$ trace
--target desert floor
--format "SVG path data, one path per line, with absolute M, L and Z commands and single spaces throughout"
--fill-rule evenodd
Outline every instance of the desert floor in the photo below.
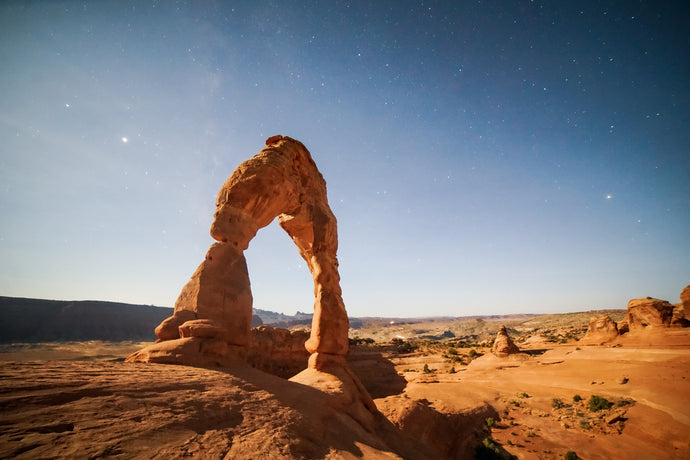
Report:
M 487 437 L 501 452 L 522 459 L 559 459 L 572 450 L 582 459 L 690 459 L 690 335 L 687 330 L 669 330 L 665 333 L 622 338 L 616 343 L 599 346 L 549 345 L 500 359 L 486 352 L 466 366 L 453 365 L 439 354 L 386 355 L 354 351 L 350 365 L 370 391 L 381 411 L 396 423 L 395 414 L 415 400 L 421 400 L 436 413 L 462 421 L 467 425 L 448 434 L 448 427 L 403 426 L 404 437 L 391 425 L 372 435 L 331 410 L 318 391 L 251 369 L 215 370 L 160 365 L 130 364 L 112 360 L 139 348 L 141 344 L 59 344 L 0 349 L 0 458 L 252 458 L 259 452 L 272 458 L 431 458 L 439 456 L 422 452 L 417 444 L 405 445 L 405 437 L 417 437 L 428 446 L 448 442 L 443 437 Z M 612 407 L 595 413 L 586 408 L 591 396 L 606 398 Z

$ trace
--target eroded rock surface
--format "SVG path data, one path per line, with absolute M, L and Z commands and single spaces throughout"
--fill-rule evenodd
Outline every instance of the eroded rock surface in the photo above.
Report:
M 505 326 L 501 326 L 498 332 L 492 348 L 492 353 L 497 356 L 502 357 L 508 356 L 508 355 L 520 352 L 519 348 L 513 343 L 508 334 Z
M 619 335 L 619 331 L 616 323 L 607 315 L 596 317 L 591 317 L 589 324 L 588 329 L 585 335 L 581 340 L 583 343 L 602 344 L 616 339 Z
M 344 357 L 348 348 L 348 322 L 339 281 L 337 250 L 337 222 L 328 204 L 325 181 L 305 146 L 294 139 L 278 135 L 267 139 L 265 148 L 252 158 L 239 165 L 219 191 L 210 234 L 218 242 L 211 246 L 202 262 L 182 290 L 176 302 L 173 316 L 163 321 L 156 329 L 159 342 L 129 357 L 127 361 L 135 361 L 227 366 L 245 360 L 249 343 L 252 318 L 252 297 L 244 252 L 257 232 L 277 217 L 280 225 L 292 239 L 305 261 L 314 279 L 314 314 L 311 334 L 305 345 L 310 355 L 309 368 L 320 369 L 345 363 Z
M 686 312 L 690 311 L 690 284 L 684 288 L 680 294 L 681 303 L 674 306 L 673 315 L 671 323 L 673 326 L 686 327 L 690 327 L 690 319 L 689 321 L 686 315 Z
M 674 306 L 667 301 L 653 298 L 640 298 L 629 300 L 627 307 L 627 318 L 630 332 L 639 331 L 649 327 L 654 328 L 668 327 L 670 325 L 673 315 Z

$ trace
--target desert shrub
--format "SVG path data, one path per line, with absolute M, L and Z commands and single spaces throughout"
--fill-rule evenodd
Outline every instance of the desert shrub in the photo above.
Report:
M 520 407 L 520 402 L 516 400 L 511 400 L 509 403 L 516 407 Z
M 487 437 L 483 439 L 482 444 L 479 445 L 475 451 L 474 459 L 484 460 L 503 459 L 500 447 L 496 444 L 492 438 Z
M 552 407 L 555 409 L 560 409 L 564 407 L 565 405 L 561 400 L 557 398 L 553 398 L 552 403 Z
M 486 420 L 486 425 L 490 428 L 495 426 L 496 422 L 492 417 L 487 417 Z
M 588 409 L 593 412 L 596 412 L 601 410 L 608 409 L 612 404 L 606 398 L 600 397 L 596 395 L 592 395 L 588 403 Z
M 458 354 L 457 349 L 453 348 L 455 347 L 450 347 L 447 351 L 448 354 L 451 355 L 456 355 Z
M 532 428 L 528 428 L 527 433 L 526 431 L 526 436 L 529 437 L 536 437 L 536 434 Z
M 453 374 L 457 372 L 454 366 L 449 370 L 449 374 Z
M 625 397 L 616 401 L 615 406 L 617 407 L 621 407 L 635 404 L 635 400 L 631 398 L 625 398 Z
M 573 400 L 574 402 L 578 402 L 582 400 L 582 397 L 578 394 L 577 394 L 573 396 Z
M 585 419 L 580 419 L 579 422 L 580 427 L 583 429 L 587 430 L 591 429 L 591 426 L 589 422 Z
M 394 338 L 391 340 L 391 344 L 392 344 L 396 353 L 402 354 L 411 353 L 415 351 L 418 347 L 417 345 L 399 338 Z
M 468 351 L 468 355 L 470 358 L 474 358 L 478 356 L 478 355 L 477 351 L 473 348 L 474 349 L 470 349 L 469 353 Z
M 518 397 L 523 398 L 530 398 L 530 395 L 524 392 L 518 394 Z
M 579 460 L 579 456 L 573 451 L 569 451 L 565 454 L 564 459 L 567 460 Z
M 423 372 L 426 373 L 430 373 L 432 372 L 428 366 L 429 365 L 425 363 L 423 368 Z

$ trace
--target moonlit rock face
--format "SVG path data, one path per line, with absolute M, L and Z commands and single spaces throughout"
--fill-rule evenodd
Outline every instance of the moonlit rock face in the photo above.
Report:
M 244 251 L 258 231 L 278 217 L 279 223 L 296 245 L 313 276 L 315 301 L 311 335 L 304 345 L 310 354 L 309 367 L 316 370 L 334 366 L 344 366 L 348 343 L 348 319 L 342 299 L 337 257 L 337 222 L 328 204 L 325 181 L 304 144 L 288 137 L 277 135 L 267 139 L 265 148 L 255 156 L 239 165 L 220 189 L 210 233 L 217 242 L 211 246 L 202 262 L 182 290 L 176 302 L 173 317 L 167 319 L 155 329 L 160 342 L 129 357 L 130 361 L 194 363 L 228 365 L 245 359 L 252 317 L 252 296 Z

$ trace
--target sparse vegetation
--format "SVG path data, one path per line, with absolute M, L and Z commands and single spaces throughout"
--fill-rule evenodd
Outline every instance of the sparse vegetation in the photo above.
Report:
M 487 427 L 491 428 L 495 426 L 496 422 L 492 417 L 487 417 L 486 419 L 486 423 Z
M 455 374 L 457 372 L 454 366 L 450 368 L 449 373 L 450 374 Z
M 557 398 L 553 398 L 552 403 L 552 407 L 555 409 L 560 409 L 566 406 L 565 405 L 561 400 Z
M 530 398 L 530 395 L 524 392 L 520 393 L 518 395 L 519 398 Z
M 635 404 L 635 400 L 631 398 L 627 398 L 623 397 L 623 398 L 618 399 L 615 404 L 616 407 L 621 407 L 625 406 L 634 405 Z
M 582 400 L 582 397 L 578 394 L 577 394 L 573 396 L 573 400 L 574 402 L 578 402 Z
M 468 352 L 468 356 L 471 358 L 474 358 L 478 356 L 478 352 L 473 348 Z
M 485 437 L 482 442 L 483 443 L 476 448 L 474 459 L 485 460 L 501 459 L 505 458 L 501 454 L 501 449 L 494 441 L 491 437 Z
M 608 409 L 612 404 L 606 399 L 602 397 L 593 394 L 588 403 L 588 409 L 593 412 L 599 412 L 597 411 Z
M 418 348 L 417 345 L 399 338 L 393 338 L 390 343 L 393 345 L 395 352 L 401 354 L 405 354 L 414 352 Z
M 573 451 L 569 451 L 565 454 L 564 459 L 567 460 L 579 460 L 580 457 Z

